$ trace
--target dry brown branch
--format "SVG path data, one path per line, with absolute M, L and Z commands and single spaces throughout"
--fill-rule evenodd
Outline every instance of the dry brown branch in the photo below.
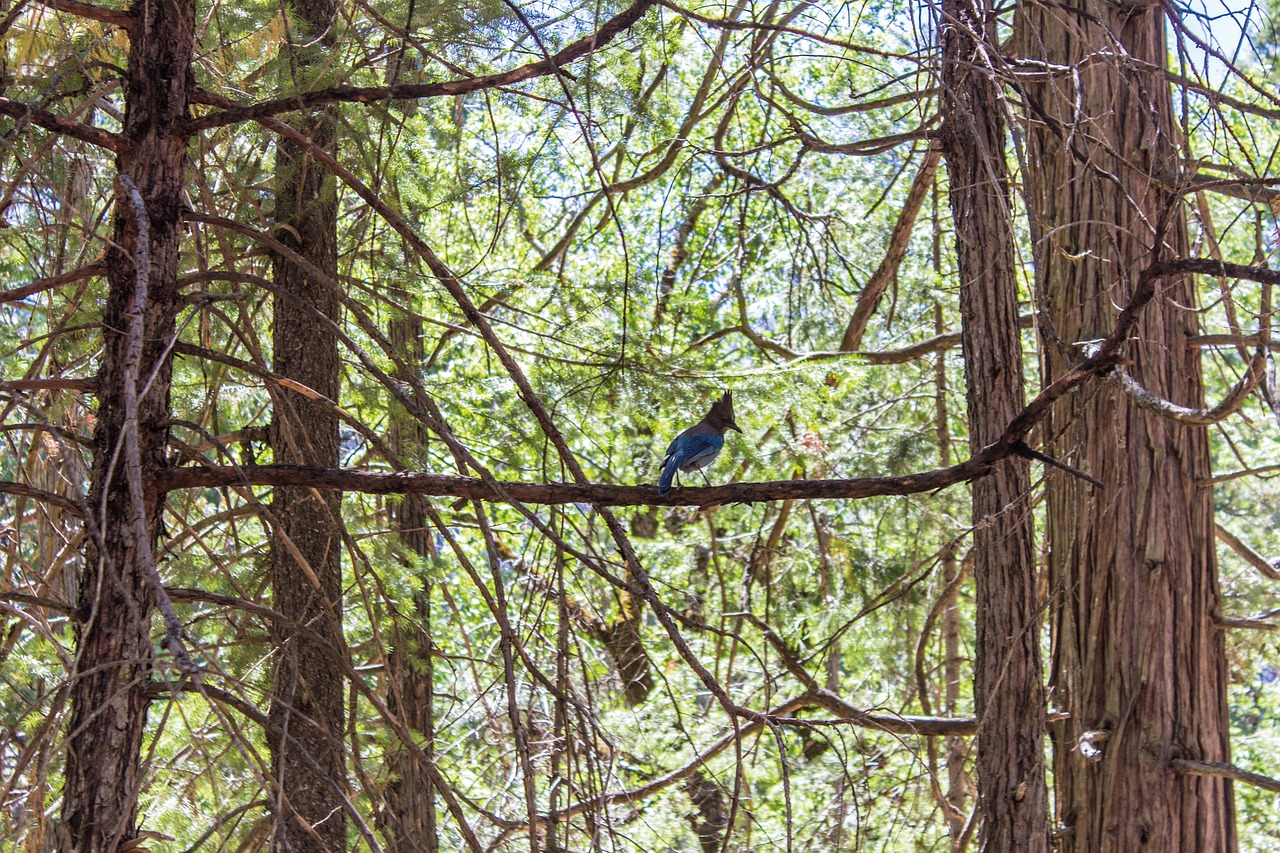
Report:
M 895 278 L 909 246 L 916 219 L 931 188 L 941 157 L 941 147 L 931 146 L 914 179 L 893 230 L 884 257 L 875 271 L 863 286 L 839 347 L 842 352 L 857 351 L 867 326 L 888 286 Z
M 1280 568 L 1274 563 L 1242 541 L 1232 533 L 1220 524 L 1215 524 L 1215 531 L 1217 538 L 1229 547 L 1239 556 L 1265 576 L 1272 580 L 1280 581 Z
M 84 511 L 81 505 L 62 495 L 11 481 L 0 481 L 0 493 L 14 494 L 19 496 L 32 498 L 41 502 L 57 506 L 77 516 L 83 516 Z
M 38 0 L 39 4 L 58 11 L 67 13 L 127 29 L 133 25 L 135 19 L 132 14 L 113 9 L 106 8 L 76 0 Z
M 70 120 L 57 115 L 5 97 L 0 97 L 0 114 L 9 116 L 20 122 L 29 122 L 55 133 L 65 135 L 119 154 L 124 143 L 118 135 L 95 127 Z
M 1121 358 L 1120 352 L 1142 308 L 1154 298 L 1157 279 L 1190 271 L 1214 273 L 1219 264 L 1193 260 L 1155 262 L 1142 273 L 1129 303 L 1121 313 L 1112 332 L 1091 355 L 1046 388 L 1016 416 L 999 439 L 960 464 L 919 474 L 837 480 L 780 481 L 678 489 L 659 497 L 655 487 L 591 484 L 517 365 L 453 279 L 444 279 L 466 312 L 513 374 L 524 398 L 575 477 L 575 483 L 531 484 L 436 474 L 380 474 L 299 466 L 252 466 L 241 468 L 177 468 L 159 472 L 156 485 L 163 491 L 223 485 L 297 485 L 371 493 L 415 493 L 493 501 L 512 501 L 522 503 L 587 503 L 602 509 L 611 506 L 660 505 L 708 506 L 790 499 L 857 499 L 875 496 L 913 494 L 942 488 L 985 475 L 998 461 L 1017 453 L 1028 432 L 1046 416 L 1054 402 L 1092 378 L 1108 374 Z M 447 273 L 449 269 L 431 253 L 431 260 Z M 1251 275 L 1280 274 L 1248 268 Z M 629 542 L 622 552 L 630 559 Z
M 38 280 L 26 285 L 0 292 L 0 303 L 17 303 L 32 295 L 98 275 L 106 273 L 106 264 L 100 261 L 57 275 Z
M 1280 792 L 1280 779 L 1244 770 L 1228 763 L 1175 758 L 1170 760 L 1169 767 L 1179 774 L 1220 777 L 1233 780 L 1266 790 Z

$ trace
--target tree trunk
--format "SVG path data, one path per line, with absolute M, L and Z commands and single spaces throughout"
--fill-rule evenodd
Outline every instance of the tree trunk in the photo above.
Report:
M 431 652 L 431 581 L 424 575 L 414 597 L 414 617 L 401 616 L 395 620 L 393 646 L 388 662 L 389 708 L 408 728 L 422 737 L 422 748 L 428 763 L 434 759 L 434 718 L 433 663 Z M 391 777 L 387 787 L 384 821 L 388 835 L 388 849 L 397 853 L 435 853 L 439 848 L 434 792 L 430 781 L 423 775 L 420 762 L 406 749 L 394 749 L 387 758 Z M 428 497 L 416 494 L 405 494 L 393 506 L 394 523 L 404 547 L 426 561 L 436 557 L 426 512 Z M 393 407 L 389 444 L 399 458 L 410 461 L 421 459 L 428 435 L 422 424 Z M 414 314 L 391 320 L 388 337 L 408 364 L 421 364 L 425 356 L 423 345 L 423 321 Z
M 1167 761 L 1175 756 L 1223 762 L 1229 759 L 1224 645 L 1211 619 L 1220 604 L 1210 490 L 1196 485 L 1211 473 L 1206 435 L 1132 407 L 1113 387 L 1103 385 L 1060 402 L 1046 428 L 1050 451 L 1104 481 L 1102 491 L 1058 472 L 1049 475 L 1047 501 L 1053 640 L 1051 683 L 1055 705 L 1069 711 L 1071 719 L 1052 725 L 1057 812 L 1063 849 L 1078 851 L 1227 851 L 1236 848 L 1231 782 L 1171 773 Z M 1028 85 L 1027 178 L 1039 293 L 1059 342 L 1046 333 L 1044 370 L 1046 383 L 1062 374 L 1081 355 L 1072 344 L 1106 336 L 1143 267 L 1156 257 L 1185 257 L 1189 246 L 1181 202 L 1168 191 L 1180 175 L 1177 130 L 1164 69 L 1167 57 L 1163 8 L 1078 0 L 1065 6 L 1021 5 L 1016 29 L 1019 55 L 1079 69 Z M 1145 311 L 1128 355 L 1131 374 L 1149 390 L 1188 407 L 1204 405 L 1199 354 L 1185 342 L 1196 330 L 1196 296 L 1191 279 L 1166 278 L 1161 294 Z
M 146 299 L 141 306 L 142 358 L 129 368 L 130 309 L 138 290 L 139 219 L 128 194 L 117 185 L 112 241 L 106 253 L 109 291 L 103 322 L 103 343 L 93 467 L 88 502 L 101 543 L 89 547 L 78 599 L 81 614 L 75 670 L 71 683 L 71 711 L 62 816 L 63 844 L 78 853 L 112 852 L 137 833 L 136 816 L 141 780 L 140 753 L 146 720 L 153 651 L 150 621 L 157 597 L 147 563 L 160 529 L 163 501 L 153 485 L 157 472 L 166 466 L 171 362 L 164 352 L 175 334 L 185 138 L 178 123 L 185 117 L 194 37 L 194 2 L 171 0 L 164 3 L 138 4 L 130 40 L 120 173 L 130 178 L 146 206 L 149 256 Z M 132 515 L 133 499 L 121 449 L 127 428 L 125 384 L 134 381 L 139 393 L 136 432 L 140 461 L 143 509 L 149 542 L 139 542 Z
M 309 626 L 311 633 L 296 629 L 280 632 L 270 714 L 277 819 L 273 848 L 314 853 L 346 850 L 343 675 L 335 655 L 345 654 L 341 623 L 342 604 L 340 494 L 299 488 L 279 488 L 273 502 L 272 584 L 275 607 L 295 624 Z M 275 218 L 278 238 L 331 278 L 320 282 L 280 255 L 273 257 L 274 284 L 297 299 L 277 294 L 274 299 L 273 370 L 336 402 L 340 388 L 340 365 L 335 337 L 311 308 L 336 321 L 340 305 L 336 291 L 336 181 L 293 141 L 277 137 Z M 272 439 L 275 462 L 336 468 L 339 463 L 338 419 L 329 406 L 283 389 L 276 394 Z M 311 68 L 321 66 L 334 40 L 329 29 L 337 9 L 330 0 L 305 0 L 292 5 L 293 44 L 286 46 L 296 82 L 306 86 Z M 318 146 L 329 147 L 333 139 L 332 115 L 322 112 L 298 115 L 293 124 Z
M 1048 838 L 1044 751 L 1044 693 L 1040 646 L 1040 622 L 1036 596 L 1029 463 L 1013 456 L 973 483 L 974 567 L 977 612 L 975 700 L 978 721 L 976 770 L 981 849 L 988 851 L 1045 852 Z M 944 0 L 942 30 L 943 141 L 956 233 L 971 449 L 976 452 L 996 439 L 1025 404 L 1013 250 L 1014 239 L 1005 152 L 1006 131 L 997 86 L 986 67 L 996 52 L 996 11 L 979 0 Z

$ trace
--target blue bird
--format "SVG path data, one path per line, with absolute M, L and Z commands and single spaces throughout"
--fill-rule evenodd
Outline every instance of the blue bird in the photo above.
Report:
M 731 392 L 726 391 L 720 400 L 713 403 L 707 415 L 698 423 L 680 433 L 671 443 L 667 450 L 658 487 L 659 495 L 665 495 L 670 491 L 672 482 L 678 471 L 689 472 L 702 469 L 712 463 L 722 449 L 726 430 L 731 429 L 742 432 L 735 422 Z

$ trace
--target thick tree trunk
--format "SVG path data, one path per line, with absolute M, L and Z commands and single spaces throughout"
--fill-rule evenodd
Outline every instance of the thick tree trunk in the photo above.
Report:
M 1040 646 L 1040 618 L 1036 600 L 1029 464 L 1014 456 L 973 484 L 974 566 L 977 617 L 975 695 L 977 718 L 977 783 L 981 849 L 988 851 L 1045 852 L 1048 838 L 1044 751 L 1044 693 Z M 1006 132 L 997 86 L 987 69 L 995 49 L 996 12 L 980 0 L 944 0 L 942 29 L 943 139 L 956 232 L 971 447 L 975 452 L 995 440 L 1025 404 L 1013 250 L 1014 238 L 1005 151 Z
M 1058 819 L 1063 849 L 1078 851 L 1229 851 L 1236 845 L 1230 781 L 1177 775 L 1167 768 L 1175 756 L 1225 762 L 1229 757 L 1223 637 L 1212 622 L 1220 603 L 1210 490 L 1196 485 L 1211 473 L 1206 435 L 1133 407 L 1112 387 L 1102 386 L 1060 402 L 1045 431 L 1052 452 L 1104 481 L 1102 491 L 1061 473 L 1050 474 L 1047 498 L 1053 626 L 1052 690 L 1055 704 L 1070 712 L 1070 719 L 1051 726 Z M 1078 0 L 1065 6 L 1022 4 L 1017 27 L 1018 53 L 1077 70 L 1053 75 L 1026 87 L 1029 106 L 1026 173 L 1040 295 L 1059 341 L 1045 340 L 1045 381 L 1059 377 L 1079 355 L 1071 343 L 1104 337 L 1142 269 L 1155 257 L 1185 257 L 1189 244 L 1180 202 L 1168 190 L 1180 174 L 1176 125 L 1164 69 L 1167 57 L 1163 7 Z M 1185 406 L 1204 405 L 1198 351 L 1185 345 L 1196 331 L 1195 292 L 1189 277 L 1167 279 L 1127 352 L 1132 374 L 1149 390 Z
M 81 623 L 70 699 L 71 713 L 62 817 L 63 843 L 78 853 L 115 852 L 121 843 L 136 836 L 136 814 L 141 781 L 140 752 L 146 720 L 153 647 L 150 622 L 157 598 L 146 563 L 160 528 L 163 501 L 151 483 L 166 463 L 171 362 L 163 352 L 173 338 L 178 304 L 177 281 L 185 140 L 178 123 L 185 117 L 194 34 L 194 3 L 188 0 L 137 5 L 130 43 L 120 172 L 131 180 L 145 204 L 148 260 L 146 298 L 141 305 L 141 360 L 129 368 L 130 311 L 138 288 L 139 218 L 125 189 L 117 189 L 112 242 L 106 256 L 110 288 L 103 321 L 103 344 L 92 478 L 88 500 L 102 547 L 90 546 L 80 587 Z M 131 374 L 139 394 L 136 423 L 144 513 L 149 542 L 139 542 L 132 514 L 134 503 L 121 449 L 127 428 L 125 385 Z
M 276 609 L 298 625 L 308 625 L 314 633 L 295 630 L 280 632 L 270 714 L 277 819 L 274 849 L 316 853 L 346 850 L 344 731 L 344 681 L 336 655 L 345 654 L 341 623 L 342 604 L 340 494 L 295 488 L 279 488 L 273 502 L 272 585 Z M 280 255 L 273 258 L 274 283 L 296 299 L 277 294 L 274 300 L 274 372 L 305 385 L 334 402 L 340 394 L 340 365 L 335 337 L 311 309 L 337 320 L 340 304 L 332 282 L 336 280 L 336 181 L 293 141 L 281 136 L 277 140 L 275 217 L 280 226 L 275 236 L 330 277 L 330 282 L 318 281 Z M 329 467 L 339 466 L 338 420 L 330 407 L 282 389 L 275 399 L 272 445 L 276 462 Z M 296 83 L 304 86 L 310 69 L 322 65 L 337 7 L 330 0 L 295 2 L 290 62 Z M 293 124 L 319 146 L 330 146 L 334 137 L 331 116 L 323 112 L 298 115 Z

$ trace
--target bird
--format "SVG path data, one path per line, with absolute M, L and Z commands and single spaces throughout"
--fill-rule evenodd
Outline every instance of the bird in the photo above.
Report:
M 659 495 L 665 495 L 670 491 L 672 482 L 678 471 L 689 472 L 702 469 L 712 463 L 724 445 L 724 435 L 729 428 L 742 433 L 735 421 L 731 391 L 726 391 L 720 399 L 713 403 L 706 416 L 696 424 L 680 433 L 671 443 L 667 449 L 658 486 Z

